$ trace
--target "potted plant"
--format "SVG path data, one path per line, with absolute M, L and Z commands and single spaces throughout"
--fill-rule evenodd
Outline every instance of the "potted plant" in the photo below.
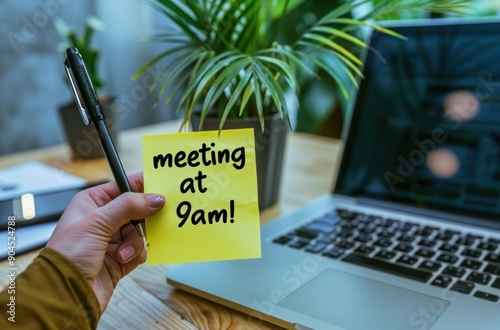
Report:
M 101 91 L 104 85 L 104 80 L 99 74 L 98 64 L 99 64 L 100 51 L 92 46 L 92 40 L 95 32 L 103 29 L 104 25 L 98 18 L 92 16 L 87 19 L 84 32 L 79 36 L 74 29 L 70 27 L 59 17 L 54 18 L 54 23 L 60 35 L 67 40 L 59 45 L 62 54 L 65 54 L 65 50 L 69 47 L 76 47 L 80 53 L 85 63 L 91 80 L 97 93 Z M 104 155 L 98 138 L 94 129 L 90 126 L 85 125 L 73 100 L 59 107 L 59 113 L 66 136 L 69 145 L 74 158 L 82 159 L 103 157 Z M 115 145 L 117 141 L 118 125 L 117 111 L 114 108 L 114 97 L 106 97 L 100 96 L 100 100 L 109 130 Z
M 349 99 L 349 87 L 341 77 L 345 76 L 351 85 L 358 86 L 358 77 L 362 78 L 361 63 L 357 49 L 369 47 L 358 33 L 360 27 L 367 27 L 398 37 L 402 37 L 377 25 L 376 20 L 399 11 L 418 10 L 428 10 L 446 12 L 462 9 L 467 0 L 447 0 L 435 1 L 413 0 L 385 0 L 344 2 L 326 14 L 289 44 L 281 43 L 278 37 L 283 34 L 283 21 L 303 0 L 149 0 L 148 2 L 174 24 L 176 28 L 167 27 L 152 40 L 169 43 L 169 48 L 154 58 L 133 76 L 137 79 L 160 61 L 167 59 L 165 66 L 159 73 L 151 87 L 151 91 L 158 89 L 158 99 L 166 98 L 167 104 L 176 92 L 182 88 L 178 109 L 185 111 L 181 129 L 191 124 L 194 129 L 206 129 L 209 122 L 215 122 L 211 129 L 219 129 L 248 125 L 256 127 L 256 147 L 263 150 L 263 154 L 257 152 L 257 166 L 260 208 L 264 208 L 274 203 L 278 195 L 281 160 L 287 127 L 290 123 L 287 98 L 291 95 L 295 97 L 301 88 L 297 78 L 300 73 L 315 76 L 316 67 L 324 70 L 336 83 L 343 96 Z M 372 9 L 356 19 L 349 17 L 350 13 L 369 4 L 373 5 Z M 278 166 L 270 175 L 264 169 L 267 165 Z M 277 147 L 266 149 L 274 142 L 281 143 Z M 330 65 L 331 59 L 335 59 L 335 66 Z M 271 181 L 271 176 L 276 176 L 276 182 Z M 169 95 L 164 95 L 170 86 Z

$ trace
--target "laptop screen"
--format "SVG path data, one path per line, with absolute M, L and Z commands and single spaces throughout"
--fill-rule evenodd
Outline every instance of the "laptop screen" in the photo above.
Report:
M 371 40 L 371 46 L 377 51 L 369 51 L 366 58 L 363 79 L 355 101 L 343 158 L 334 193 L 404 204 L 500 221 L 500 44 L 498 40 L 500 33 L 500 22 L 466 23 L 437 23 L 430 26 L 391 26 L 391 28 L 407 37 L 406 41 L 375 32 Z

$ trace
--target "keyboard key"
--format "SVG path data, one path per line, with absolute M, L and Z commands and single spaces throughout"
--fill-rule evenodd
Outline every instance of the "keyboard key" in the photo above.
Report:
M 454 236 L 453 234 L 450 234 L 446 232 L 441 232 L 437 234 L 434 239 L 442 241 L 446 241 L 446 242 L 451 240 Z
M 441 264 L 433 261 L 427 260 L 423 260 L 419 265 L 418 267 L 424 269 L 432 271 L 437 271 L 441 266 Z
M 468 281 L 474 282 L 479 284 L 486 285 L 488 284 L 492 277 L 491 275 L 486 274 L 475 271 L 474 271 L 470 273 L 470 274 L 467 278 Z
M 356 241 L 362 243 L 367 243 L 371 241 L 373 237 L 370 235 L 363 234 L 359 234 L 358 236 L 353 239 Z
M 360 232 L 366 234 L 370 234 L 374 233 L 377 229 L 377 227 L 373 225 L 367 225 L 369 226 L 365 226 L 359 229 Z
M 418 243 L 419 246 L 428 247 L 432 247 L 436 246 L 437 242 L 437 241 L 425 238 L 423 239 L 421 239 Z
M 496 238 L 488 238 L 487 242 L 493 244 L 500 245 L 500 239 Z
M 323 236 L 318 239 L 316 239 L 316 242 L 319 243 L 325 244 L 327 245 L 335 242 L 336 240 L 336 238 L 331 236 Z
M 393 249 L 404 253 L 408 253 L 413 250 L 413 246 L 409 244 L 405 243 L 400 243 Z
M 370 216 L 365 214 L 360 214 L 354 219 L 360 224 L 369 224 L 370 220 Z
M 496 275 L 500 275 L 500 266 L 499 266 L 492 264 L 488 264 L 483 271 L 489 273 Z
M 392 230 L 385 229 L 378 233 L 378 237 L 383 238 L 393 238 L 395 236 L 395 232 Z
M 273 242 L 279 244 L 286 244 L 292 240 L 294 236 L 292 235 L 284 235 L 286 236 L 281 236 L 277 238 L 274 239 Z
M 363 246 L 358 247 L 355 251 L 362 254 L 367 254 L 367 255 L 375 251 L 375 249 L 374 247 L 362 245 Z
M 466 271 L 463 268 L 451 266 L 447 266 L 443 271 L 442 274 L 451 276 L 455 277 L 460 278 L 464 275 Z
M 369 222 L 372 224 L 378 225 L 385 221 L 385 218 L 384 218 L 380 216 L 371 215 L 367 218 L 369 218 Z
M 397 239 L 397 240 L 402 242 L 406 242 L 410 243 L 415 241 L 416 237 L 411 235 L 405 234 L 401 234 Z
M 358 225 L 356 222 L 348 222 L 346 223 L 342 223 L 341 225 L 342 231 L 355 231 L 353 230 L 357 229 Z
M 460 265 L 462 267 L 463 267 L 476 270 L 480 269 L 482 266 L 482 262 L 477 261 L 469 259 L 464 259 Z
M 496 280 L 490 285 L 494 288 L 500 289 L 500 278 L 496 278 Z
M 424 227 L 419 229 L 415 232 L 416 235 L 424 237 L 428 237 L 432 235 L 432 234 L 438 230 L 439 230 L 439 228 L 427 226 Z
M 397 262 L 409 265 L 411 266 L 417 263 L 418 262 L 418 258 L 405 255 L 402 256 L 396 260 Z
M 475 285 L 473 283 L 457 280 L 450 289 L 464 294 L 468 294 L 474 289 Z
M 461 237 L 454 243 L 461 245 L 467 246 L 471 246 L 475 243 L 476 239 L 471 237 Z
M 457 256 L 452 255 L 444 253 L 442 253 L 437 259 L 438 261 L 445 262 L 451 264 L 453 264 L 457 262 L 458 258 Z
M 431 250 L 427 249 L 420 249 L 414 253 L 417 257 L 418 256 L 426 258 L 432 258 L 435 254 L 435 252 Z
M 499 296 L 497 295 L 481 291 L 477 291 L 474 293 L 474 297 L 476 297 L 494 302 L 496 302 L 499 300 Z
M 429 272 L 417 269 L 407 267 L 395 264 L 381 260 L 360 255 L 356 254 L 350 254 L 345 257 L 341 260 L 353 264 L 367 267 L 381 271 L 400 276 L 410 279 L 422 282 L 427 282 L 433 275 Z
M 458 231 L 448 229 L 443 232 L 447 235 L 454 236 L 456 236 L 461 235 L 462 233 Z
M 478 244 L 477 248 L 490 251 L 494 251 L 499 247 L 497 246 L 499 245 L 486 242 L 480 242 L 482 243 Z
M 378 246 L 384 248 L 386 248 L 392 245 L 393 242 L 391 240 L 382 238 L 380 238 L 374 242 L 373 245 Z
M 467 248 L 463 250 L 461 254 L 463 256 L 469 257 L 476 258 L 476 259 L 481 257 L 482 253 L 483 252 L 475 250 L 468 248 Z
M 486 261 L 493 262 L 499 264 L 500 264 L 500 255 L 498 254 L 490 253 L 488 254 L 487 254 L 484 260 Z
M 354 220 L 358 215 L 358 213 L 345 210 L 341 210 L 343 211 L 338 212 L 338 216 L 343 219 L 350 220 Z
M 309 244 L 309 241 L 303 240 L 298 239 L 293 241 L 287 246 L 298 249 L 302 249 L 304 247 Z
M 397 255 L 394 252 L 385 250 L 381 250 L 380 252 L 375 255 L 375 256 L 380 258 L 389 260 L 395 257 Z
M 483 238 L 483 236 L 482 235 L 472 234 L 466 234 L 466 238 L 477 240 L 482 240 Z
M 324 250 L 327 246 L 327 245 L 319 243 L 314 244 L 310 245 L 305 248 L 305 251 L 312 253 L 318 253 Z
M 398 230 L 402 232 L 408 232 L 415 228 L 419 227 L 418 226 L 417 224 L 409 222 L 402 222 L 399 227 Z
M 349 238 L 353 236 L 354 234 L 354 232 L 350 231 L 343 231 L 339 232 L 335 234 L 337 237 L 344 238 Z
M 388 218 L 390 219 L 381 220 L 380 226 L 383 228 L 389 228 L 395 226 L 401 222 L 398 220 Z
M 458 245 L 449 244 L 447 243 L 443 243 L 439 248 L 440 251 L 451 252 L 449 253 L 454 253 L 458 251 L 459 247 Z
M 300 228 L 295 230 L 295 235 L 302 238 L 309 240 L 311 240 L 317 237 L 318 236 L 318 232 L 308 230 L 307 228 Z
M 345 250 L 337 248 L 333 248 L 331 249 L 321 255 L 331 258 L 336 259 L 343 255 L 345 252 Z
M 444 275 L 438 275 L 431 283 L 431 285 L 437 286 L 443 288 L 445 288 L 449 286 L 449 285 L 452 281 L 452 277 Z
M 339 248 L 347 250 L 352 248 L 353 246 L 354 248 L 355 243 L 348 241 L 344 241 L 346 240 L 342 241 L 341 241 L 335 245 L 338 249 Z

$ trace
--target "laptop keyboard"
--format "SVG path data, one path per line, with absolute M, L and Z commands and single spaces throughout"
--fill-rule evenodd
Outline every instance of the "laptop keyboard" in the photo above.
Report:
M 417 223 L 340 209 L 335 209 L 273 240 L 274 243 L 340 260 L 349 263 L 374 269 L 420 282 L 424 282 L 437 287 L 444 288 L 494 302 L 499 302 L 499 296 L 487 290 L 491 288 L 500 289 L 500 239 L 464 233 L 456 230 L 450 230 L 432 226 L 426 226 Z

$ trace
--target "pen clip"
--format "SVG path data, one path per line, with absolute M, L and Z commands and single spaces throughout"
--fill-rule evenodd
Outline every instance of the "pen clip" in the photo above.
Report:
M 66 59 L 64 65 L 65 72 L 74 97 L 76 103 L 81 116 L 86 126 L 90 124 L 90 119 L 88 114 L 81 102 L 79 93 L 77 89 L 71 69 L 68 64 Z

